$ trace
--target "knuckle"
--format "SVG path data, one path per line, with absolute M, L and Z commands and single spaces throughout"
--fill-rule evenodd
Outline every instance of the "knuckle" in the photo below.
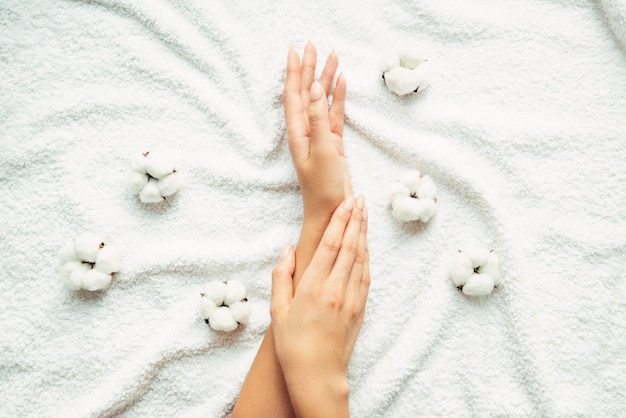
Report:
M 321 123 L 324 119 L 324 115 L 316 110 L 312 107 L 309 114 L 309 123 L 312 125 L 316 125 Z
M 331 236 L 329 237 L 325 237 L 323 241 L 324 246 L 329 250 L 335 252 L 339 251 L 339 250 L 342 246 L 342 244 L 341 239 L 335 236 Z
M 343 297 L 341 296 L 343 295 L 333 295 L 333 296 L 329 298 L 328 303 L 329 307 L 330 307 L 334 310 L 339 310 L 343 308 L 345 302 Z
M 364 264 L 367 260 L 367 255 L 365 251 L 358 251 L 356 254 L 355 259 L 355 263 L 360 264 Z
M 356 243 L 352 242 L 348 242 L 343 245 L 344 250 L 349 254 L 353 255 L 357 256 L 356 255 L 358 252 L 358 246 Z

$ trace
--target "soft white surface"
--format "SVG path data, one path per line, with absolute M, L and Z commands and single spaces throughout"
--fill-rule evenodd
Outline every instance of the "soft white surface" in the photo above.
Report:
M 205 1 L 39 1 L 3 0 L 0 6 L 0 226 L 1 303 L 0 318 L 0 416 L 227 416 L 269 321 L 270 271 L 285 243 L 297 240 L 301 218 L 300 196 L 287 149 L 280 95 L 287 49 L 291 43 L 301 50 L 308 38 L 319 47 L 319 64 L 334 47 L 348 82 L 346 148 L 355 191 L 366 194 L 369 206 L 373 282 L 367 316 L 350 368 L 351 404 L 354 417 L 449 416 L 618 416 L 626 409 L 625 315 L 626 215 L 626 62 L 624 40 L 624 1 L 372 1 L 368 2 L 304 1 L 213 2 Z M 56 253 L 63 243 L 86 229 L 102 232 L 124 252 L 122 269 L 106 293 L 69 292 L 59 280 Z M 171 200 L 157 205 L 143 205 L 123 187 L 128 155 L 150 147 L 168 149 L 185 174 L 185 185 Z M 433 84 L 421 94 L 401 97 L 388 92 L 378 71 L 378 60 L 393 40 L 416 37 L 432 50 Z M 467 241 L 499 251 L 503 286 L 478 302 L 462 295 L 446 277 L 446 258 Z M 207 280 L 242 280 L 252 303 L 251 323 L 228 335 L 212 332 L 196 314 L 196 298 Z M 389 214 L 386 189 L 397 173 L 414 167 L 433 178 L 438 188 L 438 214 L 425 226 L 397 223 Z

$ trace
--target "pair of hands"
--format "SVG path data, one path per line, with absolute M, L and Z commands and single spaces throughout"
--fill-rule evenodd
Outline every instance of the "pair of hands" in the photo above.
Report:
M 290 245 L 284 249 L 279 263 L 273 271 L 271 312 L 275 351 L 283 372 L 293 408 L 299 415 L 314 410 L 326 417 L 349 415 L 347 369 L 357 336 L 363 322 L 370 280 L 367 234 L 367 209 L 362 195 L 354 200 L 343 148 L 343 132 L 346 91 L 346 79 L 341 75 L 337 78 L 332 104 L 328 105 L 327 93 L 331 89 L 338 63 L 338 56 L 332 51 L 318 81 L 314 81 L 315 67 L 317 58 L 315 48 L 308 42 L 301 64 L 297 53 L 293 48 L 289 51 L 284 94 L 284 103 L 290 150 L 301 188 L 304 210 L 303 232 L 307 223 L 318 226 L 323 233 L 310 262 L 301 277 L 296 291 L 293 277 L 296 270 L 296 255 Z

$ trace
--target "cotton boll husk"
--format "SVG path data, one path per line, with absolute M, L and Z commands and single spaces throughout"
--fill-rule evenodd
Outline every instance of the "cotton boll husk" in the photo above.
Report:
M 78 237 L 74 241 L 74 251 L 78 259 L 92 263 L 94 263 L 101 245 L 103 244 L 103 238 L 98 234 L 91 232 L 85 232 Z
M 488 258 L 486 263 L 479 267 L 479 273 L 489 275 L 493 280 L 495 286 L 499 286 L 501 282 L 501 276 L 499 262 L 499 258 L 497 254 L 493 253 L 489 253 Z
M 78 259 L 75 253 L 74 248 L 74 241 L 70 240 L 59 250 L 58 254 L 59 260 L 63 263 L 70 261 L 78 261 Z
M 489 275 L 485 274 L 478 274 L 476 273 L 471 276 L 463 286 L 462 290 L 465 295 L 472 296 L 481 296 L 486 295 L 492 292 L 494 287 L 494 281 Z
M 200 316 L 204 319 L 208 319 L 218 307 L 213 300 L 205 296 L 200 298 L 198 305 L 198 311 Z
M 146 174 L 146 164 L 147 158 L 141 153 L 131 155 L 129 162 L 130 164 L 130 169 L 135 172 L 142 174 Z
M 139 194 L 148 182 L 148 178 L 147 174 L 143 173 L 139 173 L 134 171 L 129 171 L 126 176 L 126 185 L 128 190 L 133 194 Z
M 400 59 L 397 53 L 393 50 L 388 50 L 381 59 L 379 63 L 379 71 L 384 73 L 400 65 Z
M 389 203 L 392 204 L 396 197 L 407 196 L 411 194 L 408 188 L 398 180 L 390 185 L 389 198 Z
M 489 251 L 483 248 L 477 247 L 464 247 L 466 248 L 461 248 L 461 252 L 465 254 L 472 261 L 474 268 L 484 265 L 487 261 L 489 257 Z
M 417 193 L 421 178 L 420 172 L 417 170 L 408 170 L 401 175 L 398 181 L 406 187 L 408 191 L 407 195 Z
M 398 43 L 394 48 L 397 55 L 399 59 L 401 66 L 409 69 L 413 69 L 415 68 L 427 59 L 424 48 L 420 46 L 418 42 L 408 40 Z
M 163 198 L 160 191 L 158 187 L 158 180 L 151 178 L 139 194 L 140 200 L 145 203 L 153 203 L 162 202 Z
M 411 70 L 403 67 L 396 67 L 385 73 L 385 82 L 389 90 L 398 95 L 405 95 L 414 92 L 420 85 L 420 73 L 415 70 Z
M 241 324 L 247 324 L 251 313 L 251 307 L 249 301 L 240 301 L 234 303 L 229 306 L 232 315 L 235 321 Z
M 68 261 L 62 265 L 59 272 L 61 279 L 66 286 L 71 290 L 77 290 L 81 288 L 82 284 L 82 280 L 85 272 L 91 268 L 90 265 L 83 263 L 79 261 Z
M 162 196 L 168 196 L 173 194 L 178 191 L 181 183 L 181 178 L 178 172 L 174 172 L 163 177 L 159 179 L 157 184 L 159 189 Z
M 154 155 L 152 152 L 146 159 L 146 170 L 148 174 L 153 177 L 159 179 L 165 176 L 174 172 L 175 168 L 175 164 L 168 158 L 159 154 Z
M 209 324 L 211 328 L 217 331 L 221 331 L 228 332 L 232 331 L 236 329 L 238 325 L 234 319 L 232 314 L 229 308 L 225 306 L 221 306 L 216 309 L 212 314 L 209 319 Z
M 419 184 L 417 188 L 417 196 L 421 199 L 425 198 L 430 199 L 435 199 L 437 194 L 437 189 L 434 182 L 430 176 L 423 176 L 420 180 Z
M 456 286 L 463 286 L 467 281 L 474 273 L 474 269 L 472 261 L 468 257 L 462 253 L 456 253 L 452 258 L 449 265 L 448 274 L 449 278 L 453 281 Z
M 204 291 L 205 297 L 211 299 L 217 306 L 221 306 L 224 302 L 224 299 L 226 295 L 227 289 L 227 284 L 221 281 L 212 281 L 207 284 Z
M 226 286 L 227 284 L 227 289 L 224 298 L 224 304 L 229 305 L 233 304 L 242 300 L 246 297 L 246 290 L 244 284 L 237 280 L 228 280 Z
M 112 279 L 112 275 L 104 273 L 94 268 L 89 270 L 84 274 L 83 279 L 83 283 L 82 287 L 87 290 L 92 291 L 96 291 L 106 289 L 110 284 Z
M 117 247 L 107 244 L 98 252 L 95 263 L 96 263 L 94 268 L 98 270 L 103 273 L 110 274 L 116 272 L 118 272 L 121 266 L 121 254 Z

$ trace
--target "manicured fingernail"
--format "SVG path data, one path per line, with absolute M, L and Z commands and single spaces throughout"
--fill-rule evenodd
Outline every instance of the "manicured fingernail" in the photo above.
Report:
M 281 252 L 280 259 L 281 257 L 281 260 L 286 258 L 289 254 L 291 250 L 291 246 L 290 244 L 286 244 Z
M 317 80 L 313 82 L 313 83 L 310 94 L 310 98 L 311 102 L 319 100 L 322 98 L 323 90 L 320 83 Z
M 356 201 L 356 205 L 358 209 L 362 210 L 364 206 L 365 202 L 364 200 L 364 196 L 362 195 L 363 194 L 359 195 Z
M 362 220 L 365 222 L 367 222 L 368 218 L 368 209 L 365 205 L 363 209 Z
M 352 196 L 350 196 L 345 200 L 344 205 L 344 210 L 347 212 L 351 212 L 353 208 L 354 204 L 354 197 Z

